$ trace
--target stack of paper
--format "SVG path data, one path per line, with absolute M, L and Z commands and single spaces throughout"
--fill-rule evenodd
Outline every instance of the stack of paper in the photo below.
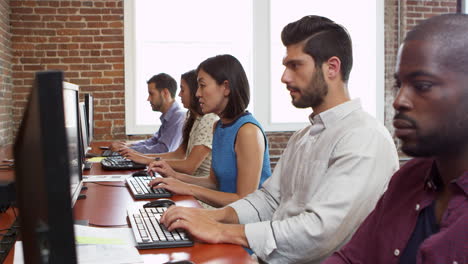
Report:
M 135 241 L 130 228 L 97 228 L 79 225 L 75 225 L 75 236 L 77 248 L 77 255 L 79 263 L 92 264 L 104 263 L 113 264 L 143 263 L 143 259 L 135 247 Z M 20 264 L 24 263 L 21 241 L 17 241 L 15 247 L 14 264 Z

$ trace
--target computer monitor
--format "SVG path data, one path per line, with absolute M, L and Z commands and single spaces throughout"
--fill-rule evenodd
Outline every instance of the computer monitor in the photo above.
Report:
M 66 104 L 73 101 L 74 91 L 63 86 L 63 72 L 50 71 L 37 73 L 28 101 L 21 125 L 14 144 L 15 172 L 20 223 L 23 246 L 24 263 L 77 263 L 73 224 L 71 186 L 81 184 L 76 182 L 79 178 L 74 179 L 79 162 L 76 148 L 71 147 L 75 141 L 77 133 L 76 127 L 68 116 L 73 113 L 73 103 L 69 108 Z
M 88 146 L 90 146 L 94 136 L 94 100 L 92 94 L 86 93 L 84 96 L 84 100 L 86 108 L 87 125 L 88 139 Z
M 72 207 L 78 198 L 82 188 L 82 173 L 84 156 L 81 153 L 81 149 L 83 148 L 80 135 L 79 96 L 78 86 L 67 82 L 63 82 L 63 97 L 65 117 L 65 127 L 67 132 L 68 146 L 68 150 L 70 162 L 70 188 L 72 200 Z
M 84 102 L 80 102 L 79 104 L 80 130 L 81 148 L 82 160 L 84 160 L 85 156 L 88 151 L 89 144 L 87 128 L 86 113 L 86 107 Z
M 86 130 L 87 124 L 86 126 L 87 121 L 86 114 L 86 107 L 84 102 L 80 102 L 79 105 L 79 127 L 80 151 L 80 155 L 82 167 L 82 170 L 87 170 L 91 169 L 92 165 L 92 163 L 87 161 L 86 159 L 89 147 L 89 143 L 87 129 Z M 85 197 L 86 196 L 82 196 L 78 198 Z

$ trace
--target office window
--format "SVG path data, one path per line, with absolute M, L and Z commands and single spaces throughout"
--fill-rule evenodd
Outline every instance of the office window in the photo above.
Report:
M 359 4 L 359 15 L 352 11 L 357 2 L 349 1 L 324 1 L 319 2 L 307 0 L 294 0 L 290 1 L 271 1 L 270 5 L 271 45 L 271 103 L 270 107 L 271 123 L 275 124 L 282 123 L 303 123 L 311 112 L 311 109 L 297 109 L 291 104 L 289 94 L 284 85 L 280 81 L 284 68 L 281 64 L 285 51 L 280 38 L 282 28 L 288 23 L 302 17 L 306 14 L 318 14 L 329 18 L 342 25 L 349 30 L 353 42 L 354 62 L 349 81 L 348 88 L 352 97 L 360 97 L 364 107 L 376 116 L 377 76 L 379 75 L 376 56 L 377 52 L 377 12 L 376 1 L 367 1 Z
M 231 1 L 227 0 L 175 0 L 169 1 L 140 0 L 136 1 L 125 1 L 125 8 L 133 9 L 133 27 L 126 33 L 126 53 L 129 46 L 135 56 L 126 56 L 126 67 L 128 60 L 133 60 L 132 67 L 126 70 L 126 120 L 127 134 L 153 133 L 159 122 L 160 113 L 152 111 L 147 99 L 147 82 L 153 75 L 163 72 L 170 74 L 180 86 L 180 75 L 185 72 L 196 68 L 200 62 L 209 57 L 220 54 L 231 54 L 239 59 L 247 73 L 249 80 L 252 81 L 252 0 Z M 133 33 L 133 35 L 127 39 L 127 33 Z M 130 22 L 126 18 L 125 23 Z M 176 100 L 180 101 L 178 95 Z
M 359 15 L 348 10 L 353 10 L 355 2 L 345 0 L 323 1 L 299 0 L 281 1 L 259 0 L 244 0 L 240 1 L 222 0 L 201 0 L 197 1 L 183 0 L 164 1 L 160 0 L 140 0 L 136 1 L 125 1 L 126 119 L 127 134 L 153 133 L 159 123 L 159 115 L 153 112 L 146 102 L 146 81 L 154 74 L 161 72 L 168 72 L 179 82 L 180 74 L 195 67 L 204 59 L 219 54 L 228 53 L 237 57 L 245 67 L 251 86 L 251 101 L 249 109 L 268 131 L 296 130 L 306 126 L 311 109 L 297 109 L 293 106 L 288 92 L 280 80 L 283 70 L 282 59 L 285 54 L 285 49 L 280 40 L 280 32 L 285 25 L 306 15 L 315 14 L 325 16 L 345 26 L 350 33 L 353 41 L 354 64 L 349 83 L 349 90 L 352 98 L 360 97 L 365 109 L 378 118 L 383 121 L 384 92 L 383 9 L 383 0 L 363 0 L 359 5 Z

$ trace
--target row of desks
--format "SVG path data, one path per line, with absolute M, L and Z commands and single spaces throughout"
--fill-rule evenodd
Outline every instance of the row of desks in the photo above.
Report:
M 76 220 L 88 220 L 90 226 L 99 227 L 129 227 L 126 212 L 126 208 L 134 204 L 144 204 L 150 200 L 134 200 L 127 188 L 123 187 L 105 186 L 105 184 L 126 186 L 123 182 L 103 182 L 99 184 L 93 183 L 84 183 L 87 189 L 82 191 L 86 198 L 78 200 L 74 207 L 74 216 Z M 181 260 L 188 259 L 198 264 L 205 263 L 256 263 L 242 247 L 236 245 L 226 244 L 207 244 L 195 241 L 194 247 L 162 249 L 152 249 L 138 250 L 144 259 L 144 263 L 162 263 L 173 260 Z M 83 172 L 85 175 L 120 174 L 130 174 L 134 171 L 108 171 L 102 170 L 99 163 L 94 163 L 90 171 Z M 192 207 L 200 207 L 199 203 L 191 196 L 180 196 L 176 195 L 171 198 L 178 205 Z M 4 213 L 0 214 L 0 229 L 8 228 L 15 219 L 14 213 L 11 209 Z M 0 171 L 0 180 L 14 179 L 14 173 L 12 169 L 8 171 Z M 11 158 L 11 151 L 5 150 L 0 150 L 0 158 Z M 13 250 L 11 250 L 4 263 L 13 263 Z M 94 143 L 92 153 L 99 153 L 100 151 L 97 147 L 104 143 Z

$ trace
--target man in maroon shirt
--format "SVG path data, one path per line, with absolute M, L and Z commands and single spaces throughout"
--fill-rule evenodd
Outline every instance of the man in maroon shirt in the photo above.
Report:
M 393 177 L 386 192 L 371 213 L 359 228 L 349 243 L 323 263 L 329 264 L 338 263 L 450 263 L 457 264 L 468 263 L 468 33 L 468 15 L 458 14 L 446 14 L 426 20 L 409 32 L 398 53 L 395 77 L 398 93 L 393 105 L 396 110 L 394 119 L 395 135 L 402 140 L 402 150 L 409 155 L 416 157 L 403 166 Z

